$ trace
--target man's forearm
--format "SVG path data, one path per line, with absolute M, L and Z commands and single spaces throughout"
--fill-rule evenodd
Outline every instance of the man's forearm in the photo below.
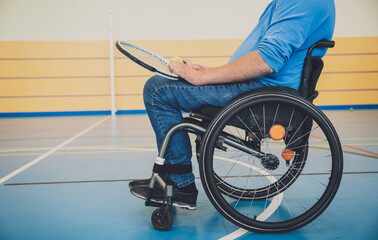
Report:
M 214 68 L 209 69 L 202 72 L 199 79 L 200 85 L 211 84 L 229 83 L 234 82 L 238 82 L 259 77 L 270 74 L 274 72 L 265 61 L 261 58 L 260 54 L 256 51 L 252 51 L 246 55 L 226 65 Z

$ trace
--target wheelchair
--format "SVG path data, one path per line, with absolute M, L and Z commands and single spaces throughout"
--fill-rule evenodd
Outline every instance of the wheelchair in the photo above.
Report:
M 164 157 L 171 137 L 178 131 L 185 131 L 196 135 L 196 152 L 202 185 L 208 198 L 217 211 L 234 224 L 246 230 L 263 233 L 278 233 L 292 231 L 302 227 L 313 221 L 329 206 L 337 191 L 342 177 L 343 161 L 342 149 L 337 133 L 325 114 L 311 102 L 319 95 L 315 88 L 323 66 L 322 58 L 310 56 L 315 48 L 332 48 L 335 42 L 322 39 L 309 48 L 304 63 L 299 91 L 286 87 L 265 87 L 256 89 L 237 98 L 224 107 L 204 106 L 188 115 L 184 122 L 173 126 L 166 135 L 161 146 L 149 185 L 150 190 L 144 205 L 158 207 L 151 216 L 153 226 L 158 230 L 165 231 L 171 228 L 174 219 L 170 210 L 172 204 L 173 186 L 166 184 L 160 174 L 163 172 Z M 166 197 L 162 205 L 149 201 L 154 187 L 161 187 L 165 192 Z

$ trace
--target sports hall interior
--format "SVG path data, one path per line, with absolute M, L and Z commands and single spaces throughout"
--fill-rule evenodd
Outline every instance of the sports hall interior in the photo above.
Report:
M 271 0 L 244 1 L 206 0 L 179 1 L 123 0 L 72 0 L 60 1 L 38 0 L 0 0 L 0 240 L 27 239 L 289 239 L 376 239 L 378 216 L 377 204 L 378 158 L 378 31 L 378 0 L 336 0 L 336 25 L 333 39 L 336 43 L 323 59 L 325 65 L 317 86 L 319 96 L 314 103 L 330 118 L 338 133 L 343 147 L 344 173 L 340 188 L 333 202 L 319 218 L 305 227 L 293 232 L 278 234 L 262 234 L 249 232 L 233 235 L 240 228 L 228 222 L 211 204 L 200 188 L 197 212 L 175 209 L 175 221 L 170 231 L 160 233 L 152 227 L 150 219 L 153 208 L 144 206 L 143 201 L 132 196 L 127 186 L 131 180 L 149 177 L 157 154 L 154 133 L 148 119 L 143 102 L 143 85 L 153 74 L 132 62 L 115 48 L 115 41 L 122 40 L 133 42 L 168 59 L 175 56 L 187 58 L 196 63 L 211 66 L 225 65 L 232 54 L 257 23 L 261 14 Z M 198 168 L 194 162 L 197 186 L 201 187 Z

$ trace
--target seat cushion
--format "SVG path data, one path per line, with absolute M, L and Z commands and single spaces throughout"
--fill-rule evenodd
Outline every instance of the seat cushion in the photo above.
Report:
M 202 119 L 211 120 L 222 108 L 223 107 L 208 105 L 203 105 L 198 109 L 190 113 L 190 116 Z M 279 86 L 269 86 L 267 87 L 263 87 L 254 89 L 243 94 L 242 93 L 239 97 L 235 98 L 238 99 L 257 92 L 270 91 L 282 92 L 291 94 L 296 95 L 300 95 L 299 92 L 292 88 Z

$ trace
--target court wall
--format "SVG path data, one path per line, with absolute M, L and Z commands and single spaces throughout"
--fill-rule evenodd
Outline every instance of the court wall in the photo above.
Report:
M 111 108 L 110 61 L 110 38 L 133 41 L 167 58 L 174 56 L 188 57 L 194 62 L 211 66 L 225 65 L 231 55 L 257 22 L 259 17 L 270 0 L 202 1 L 197 0 L 189 1 L 166 0 L 158 1 L 123 1 L 75 0 L 61 1 L 35 0 L 0 0 L 0 116 L 10 116 L 20 114 L 80 114 L 109 113 Z M 324 59 L 325 67 L 318 85 L 320 95 L 316 101 L 318 105 L 340 108 L 351 107 L 376 107 L 378 103 L 378 20 L 376 15 L 378 4 L 377 0 L 336 0 L 337 18 L 335 33 L 336 47 L 330 50 Z M 152 75 L 126 59 L 115 49 L 115 107 L 121 112 L 143 111 L 142 92 L 144 83 Z

